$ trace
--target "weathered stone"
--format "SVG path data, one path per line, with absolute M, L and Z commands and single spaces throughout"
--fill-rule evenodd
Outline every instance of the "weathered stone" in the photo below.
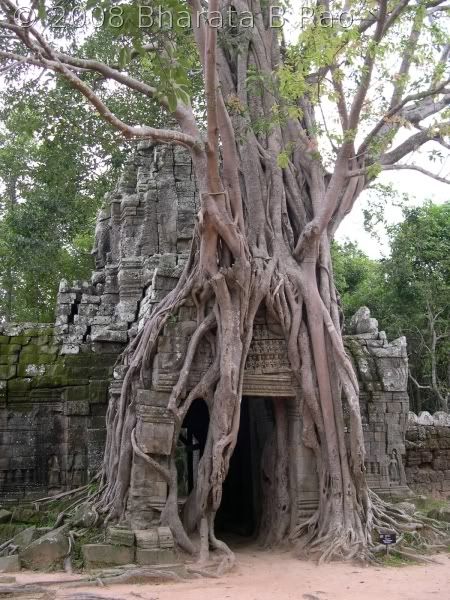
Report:
M 21 567 L 19 557 L 18 555 L 12 555 L 8 556 L 0 557 L 0 573 L 8 573 L 19 572 Z
M 155 527 L 147 530 L 135 530 L 136 544 L 138 548 L 143 549 L 155 550 L 159 548 L 159 538 L 158 531 Z
M 97 514 L 89 504 L 80 504 L 75 510 L 72 519 L 73 525 L 81 527 L 86 527 L 88 528 L 93 526 L 97 520 L 98 516 Z
M 113 331 L 105 327 L 95 326 L 92 329 L 91 340 L 95 342 L 96 341 L 117 342 L 124 343 L 128 341 L 128 336 L 126 331 Z
M 173 563 L 175 559 L 175 554 L 173 550 L 169 549 L 148 549 L 136 548 L 136 560 L 137 564 L 142 565 L 148 565 L 169 564 Z
M 63 560 L 68 554 L 70 548 L 68 538 L 66 534 L 67 530 L 67 526 L 63 526 L 46 534 L 33 542 L 20 552 L 20 558 L 23 565 L 27 568 L 45 570 L 61 564 Z
M 450 506 L 449 508 L 441 507 L 442 508 L 432 510 L 428 512 L 428 517 L 438 520 L 443 521 L 450 523 Z
M 126 528 L 117 526 L 115 527 L 108 527 L 106 535 L 106 539 L 107 543 L 120 546 L 127 546 L 132 547 L 135 543 L 135 536 L 134 532 Z
M 9 511 L 5 509 L 0 509 L 0 523 L 6 523 L 11 521 L 12 517 L 12 513 Z
M 418 416 L 417 423 L 420 425 L 433 425 L 434 423 L 433 417 L 432 417 L 430 413 L 426 411 L 422 411 Z
M 110 544 L 87 544 L 82 546 L 82 551 L 85 567 L 91 569 L 111 565 L 121 565 L 132 564 L 135 559 L 135 551 L 134 547 L 114 545 Z
M 416 510 L 417 510 L 415 505 L 411 502 L 409 502 L 404 501 L 396 504 L 395 506 L 406 513 L 411 516 L 415 514 Z
M 36 537 L 36 527 L 32 526 L 25 529 L 20 532 L 16 535 L 14 537 L 12 541 L 12 545 L 17 547 L 20 550 L 30 545 Z
M 158 534 L 159 544 L 162 549 L 174 548 L 174 541 L 172 533 L 169 527 L 158 527 Z

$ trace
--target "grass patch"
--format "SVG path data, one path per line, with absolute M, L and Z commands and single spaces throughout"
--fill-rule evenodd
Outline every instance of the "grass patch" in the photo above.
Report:
M 442 508 L 450 508 L 450 504 L 448 501 L 434 498 L 427 496 L 422 496 L 414 499 L 413 501 L 416 506 L 416 508 L 422 512 L 427 513 L 433 510 L 438 510 Z
M 381 558 L 380 556 L 380 561 L 383 566 L 390 567 L 403 567 L 420 564 L 412 559 L 407 558 L 399 555 L 395 550 L 391 550 L 388 554 L 384 554 Z
M 82 546 L 86 544 L 100 543 L 104 541 L 105 537 L 105 532 L 97 528 L 93 528 L 87 530 L 82 536 L 75 538 L 75 542 L 71 554 L 72 566 L 74 571 L 79 572 L 83 570 L 84 564 L 82 553 Z

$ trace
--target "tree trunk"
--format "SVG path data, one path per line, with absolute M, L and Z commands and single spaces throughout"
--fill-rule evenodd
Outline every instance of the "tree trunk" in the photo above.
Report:
M 290 497 L 286 438 L 287 416 L 280 405 L 275 404 L 276 432 L 271 444 L 274 450 L 265 465 L 273 492 L 266 505 L 263 536 L 266 543 L 277 543 L 289 533 L 292 541 L 323 558 L 346 558 L 367 555 L 372 527 L 372 507 L 364 475 L 364 447 L 356 376 L 343 348 L 337 292 L 334 285 L 330 251 L 331 236 L 342 213 L 342 200 L 349 208 L 360 189 L 342 176 L 347 160 L 347 151 L 330 181 L 315 151 L 313 107 L 307 98 L 300 99 L 301 120 L 285 117 L 258 134 L 257 124 L 272 117 L 282 104 L 269 87 L 281 59 L 275 30 L 268 27 L 266 16 L 255 14 L 255 28 L 248 31 L 237 54 L 227 51 L 223 44 L 216 48 L 212 27 L 195 31 L 204 66 L 208 112 L 208 140 L 205 154 L 193 148 L 192 157 L 201 196 L 201 209 L 189 260 L 177 287 L 162 301 L 122 358 L 128 367 L 118 408 L 110 407 L 104 477 L 105 488 L 99 508 L 111 518 L 120 518 L 125 509 L 133 449 L 139 453 L 132 436 L 136 420 L 133 397 L 139 381 L 151 381 L 151 369 L 158 336 L 167 320 L 190 297 L 196 304 L 198 326 L 190 339 L 185 361 L 169 402 L 176 424 L 169 469 L 153 464 L 170 486 L 162 520 L 171 526 L 178 543 L 189 552 L 195 549 L 178 516 L 174 452 L 182 421 L 194 399 L 203 397 L 211 413 L 206 448 L 199 464 L 197 483 L 190 505 L 195 507 L 195 521 L 201 533 L 201 558 L 206 561 L 210 547 L 229 552 L 214 536 L 214 517 L 221 503 L 223 481 L 227 474 L 238 433 L 244 368 L 251 340 L 255 315 L 260 306 L 277 319 L 285 335 L 290 363 L 301 390 L 298 400 L 303 422 L 303 442 L 315 453 L 320 483 L 319 509 L 308 521 L 291 526 L 295 500 Z M 199 343 L 212 334 L 216 353 L 213 364 L 193 390 L 186 390 L 187 376 Z M 250 89 L 246 77 L 254 69 L 263 75 L 259 89 Z M 281 168 L 276 160 L 287 146 L 293 149 L 287 166 Z M 351 430 L 345 433 L 342 402 L 347 402 Z M 220 134 L 222 159 L 219 172 L 217 155 Z M 241 9 L 249 8 L 243 0 Z

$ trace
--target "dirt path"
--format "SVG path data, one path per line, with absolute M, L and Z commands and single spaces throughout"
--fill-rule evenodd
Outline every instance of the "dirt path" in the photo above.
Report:
M 57 600 L 68 600 L 83 592 L 89 592 L 99 599 L 130 600 L 385 600 L 450 600 L 450 555 L 441 555 L 437 558 L 441 564 L 437 565 L 397 567 L 365 567 L 337 563 L 320 566 L 294 559 L 289 553 L 275 552 L 262 552 L 250 549 L 237 553 L 238 561 L 234 571 L 220 579 L 214 580 L 202 579 L 172 584 L 115 586 L 108 588 L 93 587 L 81 589 L 70 589 L 58 590 Z M 25 573 L 18 575 L 17 580 L 22 583 L 61 577 L 61 574 L 43 575 Z

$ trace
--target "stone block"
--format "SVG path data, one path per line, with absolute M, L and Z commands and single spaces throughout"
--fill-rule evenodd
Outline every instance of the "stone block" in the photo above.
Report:
M 17 546 L 19 550 L 29 546 L 36 537 L 36 532 L 37 530 L 35 526 L 33 526 L 25 529 L 20 532 L 14 537 L 12 541 L 12 545 Z
M 126 343 L 128 339 L 127 331 L 113 331 L 105 327 L 97 326 L 93 326 L 91 333 L 91 339 L 93 342 L 102 341 L 124 343 Z
M 19 355 L 17 354 L 5 355 L 7 354 L 3 355 L 0 354 L 0 365 L 12 365 L 17 364 Z
M 17 375 L 20 377 L 39 377 L 45 375 L 46 371 L 46 366 L 38 364 L 19 364 L 17 371 Z
M 169 527 L 165 526 L 162 526 L 157 528 L 158 534 L 159 544 L 160 548 L 165 549 L 174 548 L 174 541 L 172 533 Z
M 67 528 L 65 525 L 44 535 L 33 542 L 23 550 L 20 553 L 21 562 L 24 567 L 32 569 L 40 569 L 47 570 L 56 566 L 60 566 L 64 558 L 68 555 L 70 547 L 68 538 L 66 534 Z
M 108 381 L 100 380 L 92 380 L 89 385 L 89 403 L 104 403 L 107 399 L 108 385 Z
M 5 573 L 20 572 L 20 560 L 18 555 L 12 555 L 8 556 L 0 557 L 0 573 Z
M 121 546 L 109 544 L 87 544 L 82 546 L 82 551 L 85 567 L 89 569 L 107 566 L 111 565 L 114 566 L 132 564 L 135 559 L 135 547 Z
M 169 549 L 148 549 L 136 548 L 136 560 L 137 564 L 142 565 L 148 565 L 169 564 L 173 563 L 175 559 L 175 554 L 173 550 Z
M 2 355 L 6 355 L 17 354 L 21 351 L 22 347 L 22 346 L 17 344 L 11 343 L 12 344 L 8 344 L 0 345 L 0 354 Z
M 80 348 L 78 344 L 70 343 L 66 344 L 63 344 L 61 348 L 61 354 L 69 354 L 67 355 L 77 354 L 80 352 Z
M 133 547 L 135 544 L 135 536 L 134 532 L 126 528 L 117 526 L 112 528 L 112 526 L 107 529 L 106 539 L 107 543 L 120 546 L 124 546 Z
M 0 509 L 0 523 L 7 523 L 11 521 L 12 517 L 12 513 L 9 511 L 5 509 Z
M 13 341 L 13 343 L 18 344 L 19 344 L 22 346 L 28 345 L 31 339 L 31 337 L 30 336 L 18 335 L 19 336 L 14 336 Z
M 57 297 L 57 303 L 60 304 L 70 304 L 74 302 L 79 298 L 79 294 L 75 293 L 59 293 Z
M 81 304 L 100 304 L 100 297 L 98 296 L 83 294 L 81 301 Z
M 157 550 L 159 547 L 159 539 L 158 532 L 156 528 L 150 528 L 152 529 L 140 530 L 136 530 L 135 533 L 136 540 L 136 544 L 139 550 L 140 549 Z
M 139 409 L 139 415 L 136 430 L 136 438 L 143 451 L 149 454 L 169 455 L 171 452 L 174 424 L 173 417 L 168 410 L 156 407 L 141 407 Z
M 13 365 L 0 365 L 0 379 L 6 380 L 11 379 L 16 376 L 16 367 L 13 363 Z
M 66 402 L 64 406 L 64 415 L 67 416 L 77 415 L 86 416 L 90 414 L 90 406 L 88 401 L 82 400 Z

